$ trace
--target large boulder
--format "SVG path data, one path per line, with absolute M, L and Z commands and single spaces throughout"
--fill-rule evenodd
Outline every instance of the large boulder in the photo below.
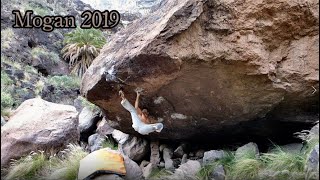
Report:
M 130 101 L 134 102 L 135 96 L 134 88 L 139 87 L 144 88 L 145 92 L 141 100 L 141 107 L 146 108 L 154 121 L 163 121 L 164 127 L 162 133 L 153 133 L 148 136 L 166 139 L 185 139 L 209 135 L 230 125 L 236 125 L 242 122 L 267 118 L 274 120 L 309 122 L 318 121 L 319 93 L 319 26 L 318 0 L 288 1 L 284 0 L 264 1 L 249 0 L 245 1 L 213 0 L 187 0 L 183 1 L 173 0 L 165 0 L 158 9 L 146 17 L 131 24 L 126 28 L 118 32 L 103 49 L 83 77 L 81 92 L 90 101 L 102 108 L 108 115 L 109 119 L 116 122 L 116 128 L 126 133 L 136 133 L 132 127 L 130 115 L 121 105 L 118 92 L 121 87 Z
M 24 102 L 15 110 L 7 123 L 1 129 L 1 167 L 7 165 L 11 159 L 16 159 L 28 154 L 32 151 L 56 149 L 64 148 L 67 144 L 75 142 L 79 140 L 78 121 L 77 117 L 78 113 L 74 106 L 57 104 L 45 101 L 39 98 L 31 99 Z

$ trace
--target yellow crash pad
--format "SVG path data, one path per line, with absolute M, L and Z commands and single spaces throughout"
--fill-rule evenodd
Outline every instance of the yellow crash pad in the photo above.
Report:
M 126 173 L 123 156 L 117 151 L 109 149 L 110 148 L 105 148 L 93 152 L 88 155 L 80 161 L 80 165 L 78 175 L 78 180 L 82 180 L 97 173 L 113 173 L 121 175 L 125 175 Z

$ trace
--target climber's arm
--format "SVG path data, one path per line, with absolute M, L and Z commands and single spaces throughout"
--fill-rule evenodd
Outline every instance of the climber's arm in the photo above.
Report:
M 139 109 L 139 104 L 140 92 L 136 91 L 137 94 L 135 104 L 135 108 L 137 111 L 138 115 L 142 115 L 142 112 L 140 108 Z

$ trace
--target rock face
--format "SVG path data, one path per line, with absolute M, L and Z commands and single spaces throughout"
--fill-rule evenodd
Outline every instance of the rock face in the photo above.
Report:
M 281 0 L 269 1 L 265 0 L 261 1 L 250 0 L 246 1 L 210 0 L 192 0 L 180 1 L 164 1 L 161 6 L 147 17 L 135 22 L 116 34 L 104 48 L 83 77 L 81 92 L 90 101 L 102 108 L 111 120 L 117 122 L 117 128 L 126 133 L 134 133 L 129 113 L 124 110 L 120 103 L 120 99 L 118 95 L 119 87 L 123 88 L 129 100 L 133 103 L 135 96 L 134 88 L 140 87 L 146 90 L 141 100 L 141 107 L 146 108 L 155 121 L 163 121 L 165 127 L 161 133 L 153 133 L 148 136 L 166 139 L 186 139 L 220 130 L 229 125 L 236 125 L 241 122 L 266 118 L 275 120 L 308 122 L 317 120 L 314 115 L 318 114 L 319 100 L 319 79 L 318 70 L 319 62 L 319 26 L 318 1 L 314 0 L 290 1 Z
M 77 112 L 73 106 L 51 103 L 37 98 L 28 100 L 21 104 L 17 110 L 13 114 L 5 126 L 1 127 L 1 167 L 7 165 L 10 160 L 24 156 L 32 151 L 64 148 L 63 147 L 68 144 L 79 140 Z

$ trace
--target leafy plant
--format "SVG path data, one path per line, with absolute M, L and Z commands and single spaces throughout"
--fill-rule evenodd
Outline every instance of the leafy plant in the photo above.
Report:
M 69 65 L 72 69 L 72 73 L 76 74 L 81 77 L 93 61 L 95 57 L 97 57 L 101 49 L 106 42 L 106 40 L 101 31 L 96 29 L 82 29 L 78 28 L 73 31 L 65 35 L 64 43 L 65 45 L 63 49 L 62 48 L 63 58 L 68 61 L 69 61 Z

